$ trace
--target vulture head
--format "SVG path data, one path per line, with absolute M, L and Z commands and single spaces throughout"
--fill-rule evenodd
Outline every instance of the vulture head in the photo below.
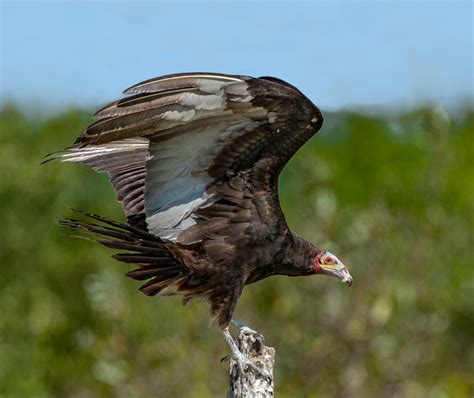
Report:
M 332 276 L 336 277 L 342 281 L 350 286 L 353 280 L 347 268 L 342 261 L 338 259 L 335 255 L 328 251 L 323 251 L 316 256 L 313 261 L 313 268 L 316 274 L 323 274 Z

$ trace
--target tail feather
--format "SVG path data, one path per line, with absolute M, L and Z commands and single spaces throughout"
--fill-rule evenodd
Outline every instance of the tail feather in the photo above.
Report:
M 172 286 L 186 282 L 192 273 L 180 261 L 175 258 L 166 245 L 160 238 L 141 229 L 94 214 L 78 210 L 73 210 L 101 224 L 68 218 L 62 219 L 58 221 L 59 226 L 79 232 L 84 235 L 76 236 L 77 237 L 92 240 L 106 247 L 126 251 L 112 255 L 113 259 L 126 263 L 136 264 L 140 267 L 125 274 L 136 280 L 150 280 L 139 289 L 146 295 L 156 295 L 166 288 L 167 294 L 178 291 L 179 286 Z M 85 238 L 84 234 L 89 236 Z

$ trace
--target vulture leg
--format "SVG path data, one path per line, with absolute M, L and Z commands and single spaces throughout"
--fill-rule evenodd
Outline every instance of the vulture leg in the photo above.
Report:
M 259 367 L 251 360 L 244 355 L 238 348 L 236 343 L 230 333 L 227 326 L 223 331 L 224 336 L 232 352 L 232 356 L 237 362 L 242 372 L 245 373 L 244 368 L 245 364 L 249 366 L 256 372 L 269 379 L 271 378 L 264 370 Z
M 242 322 L 239 320 L 232 318 L 231 320 L 231 324 L 240 330 L 241 329 L 245 329 L 251 333 L 260 334 L 255 330 L 251 328 L 246 324 Z

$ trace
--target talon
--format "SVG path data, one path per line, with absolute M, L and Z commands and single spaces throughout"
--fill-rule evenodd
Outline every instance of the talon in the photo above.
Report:
M 232 355 L 232 356 L 238 364 L 240 368 L 243 373 L 247 373 L 245 367 L 248 367 L 259 374 L 264 375 L 262 376 L 267 376 L 263 370 L 255 363 L 253 361 L 246 357 L 242 354 L 238 355 Z
M 222 363 L 222 362 L 230 360 L 230 359 L 232 356 L 233 355 L 229 354 L 225 356 L 220 359 L 220 363 Z

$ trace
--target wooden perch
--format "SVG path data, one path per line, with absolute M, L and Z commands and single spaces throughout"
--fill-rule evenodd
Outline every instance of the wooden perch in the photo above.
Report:
M 263 372 L 271 377 L 269 379 L 262 374 L 258 374 L 255 370 L 245 367 L 243 372 L 236 361 L 231 357 L 229 371 L 229 383 L 228 398 L 265 398 L 274 397 L 273 373 L 273 369 L 275 361 L 275 348 L 265 346 L 265 341 L 262 335 L 247 328 L 241 328 L 238 338 L 238 345 L 240 350 L 245 356 L 254 361 L 257 366 L 262 368 Z

